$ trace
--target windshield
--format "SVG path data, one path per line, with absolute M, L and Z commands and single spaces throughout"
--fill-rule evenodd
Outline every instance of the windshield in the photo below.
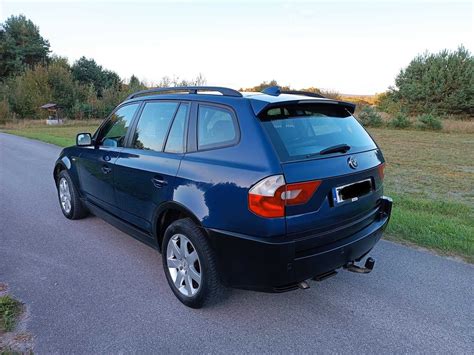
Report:
M 263 126 L 269 135 L 282 161 L 295 160 L 333 155 L 350 154 L 367 150 L 375 149 L 376 145 L 366 131 L 350 113 L 342 107 L 335 104 L 293 104 L 270 108 L 260 116 Z

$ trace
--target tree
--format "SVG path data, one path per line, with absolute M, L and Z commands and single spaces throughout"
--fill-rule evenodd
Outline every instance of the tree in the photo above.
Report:
M 406 68 L 400 71 L 395 81 L 396 87 L 391 89 L 384 99 L 398 102 L 400 106 L 406 108 L 410 114 L 414 114 L 431 112 L 439 114 L 474 114 L 474 58 L 468 50 L 461 46 L 454 52 L 446 50 L 433 54 L 425 53 L 414 58 Z M 381 102 L 381 106 L 390 106 L 385 102 Z
M 272 80 L 268 82 L 266 81 L 264 81 L 256 86 L 249 88 L 243 89 L 242 87 L 241 91 L 256 92 L 260 92 L 269 87 L 276 86 L 280 86 L 283 91 L 284 90 L 291 90 L 289 86 L 281 86 L 278 84 L 276 80 Z
M 180 79 L 180 77 L 175 75 L 171 78 L 168 76 L 164 76 L 156 86 L 159 87 L 169 87 L 192 86 L 201 86 L 206 85 L 207 81 L 205 77 L 200 73 L 196 76 L 196 77 L 189 80 L 185 79 Z
M 35 25 L 23 15 L 9 17 L 4 23 L 0 25 L 0 77 L 2 81 L 9 77 L 16 75 L 22 72 L 27 68 L 31 68 L 37 64 L 46 63 L 48 59 L 49 50 L 50 46 L 49 42 L 42 37 L 39 32 L 39 28 Z
M 47 66 L 39 66 L 32 69 L 26 69 L 23 74 L 17 76 L 9 80 L 8 85 L 9 90 L 8 91 L 9 95 L 8 99 L 11 111 L 19 115 L 20 118 L 39 118 L 45 114 L 40 110 L 40 106 L 48 102 L 52 102 L 52 93 L 48 81 L 48 75 Z
M 68 116 L 72 113 L 72 109 L 78 97 L 79 89 L 79 85 L 74 79 L 72 75 L 70 66 L 65 58 L 54 57 L 51 61 L 47 68 L 48 84 L 51 91 L 51 98 L 53 102 L 58 104 L 63 110 L 62 113 Z
M 101 97 L 105 89 L 112 88 L 119 90 L 121 81 L 119 76 L 114 71 L 105 70 L 92 59 L 88 59 L 83 56 L 72 65 L 72 73 L 75 80 L 82 84 L 88 85 L 92 84 L 95 89 L 97 96 Z

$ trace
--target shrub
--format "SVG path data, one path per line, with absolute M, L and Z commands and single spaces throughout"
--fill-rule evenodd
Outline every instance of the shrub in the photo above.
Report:
M 11 114 L 8 102 L 6 99 L 4 99 L 0 101 L 0 124 L 4 124 L 11 119 Z
M 389 125 L 390 127 L 404 129 L 410 127 L 412 123 L 407 115 L 401 112 L 397 114 L 390 120 Z
M 361 109 L 361 110 L 358 116 L 359 120 L 362 124 L 363 126 L 368 127 L 379 127 L 383 125 L 383 121 L 381 116 L 375 109 L 370 106 L 366 106 Z
M 417 117 L 417 128 L 424 130 L 433 130 L 438 131 L 442 129 L 442 122 L 440 118 L 439 117 L 432 114 L 423 114 L 418 116 Z
M 385 112 L 390 114 L 395 115 L 402 110 L 402 103 L 396 98 L 394 93 L 389 91 L 385 92 L 377 95 L 375 99 L 376 103 L 376 106 L 379 111 Z

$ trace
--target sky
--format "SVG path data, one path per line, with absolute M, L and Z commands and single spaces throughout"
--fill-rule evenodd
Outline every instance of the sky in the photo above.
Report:
M 23 14 L 39 26 L 42 36 L 50 41 L 52 53 L 68 58 L 71 63 L 83 56 L 94 59 L 105 68 L 115 71 L 123 78 L 129 78 L 133 74 L 150 84 L 157 83 L 164 76 L 190 79 L 201 73 L 207 80 L 207 84 L 236 88 L 249 87 L 274 79 L 279 83 L 297 89 L 311 86 L 348 94 L 373 94 L 385 91 L 392 85 L 397 74 L 417 55 L 426 51 L 436 52 L 445 48 L 454 50 L 461 44 L 474 53 L 473 2 L 433 1 L 281 1 L 277 0 L 229 1 L 106 1 L 24 1 L 0 0 L 0 22 L 12 15 Z

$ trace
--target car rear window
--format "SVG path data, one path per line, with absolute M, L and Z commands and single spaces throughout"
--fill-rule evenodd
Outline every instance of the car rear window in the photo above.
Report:
M 343 107 L 333 104 L 290 104 L 271 108 L 263 112 L 259 117 L 282 161 L 306 159 L 310 159 L 344 154 L 340 152 L 321 155 L 320 152 L 339 145 L 346 145 L 351 148 L 344 153 L 350 154 L 377 148 L 375 144 L 369 135 L 354 117 Z

